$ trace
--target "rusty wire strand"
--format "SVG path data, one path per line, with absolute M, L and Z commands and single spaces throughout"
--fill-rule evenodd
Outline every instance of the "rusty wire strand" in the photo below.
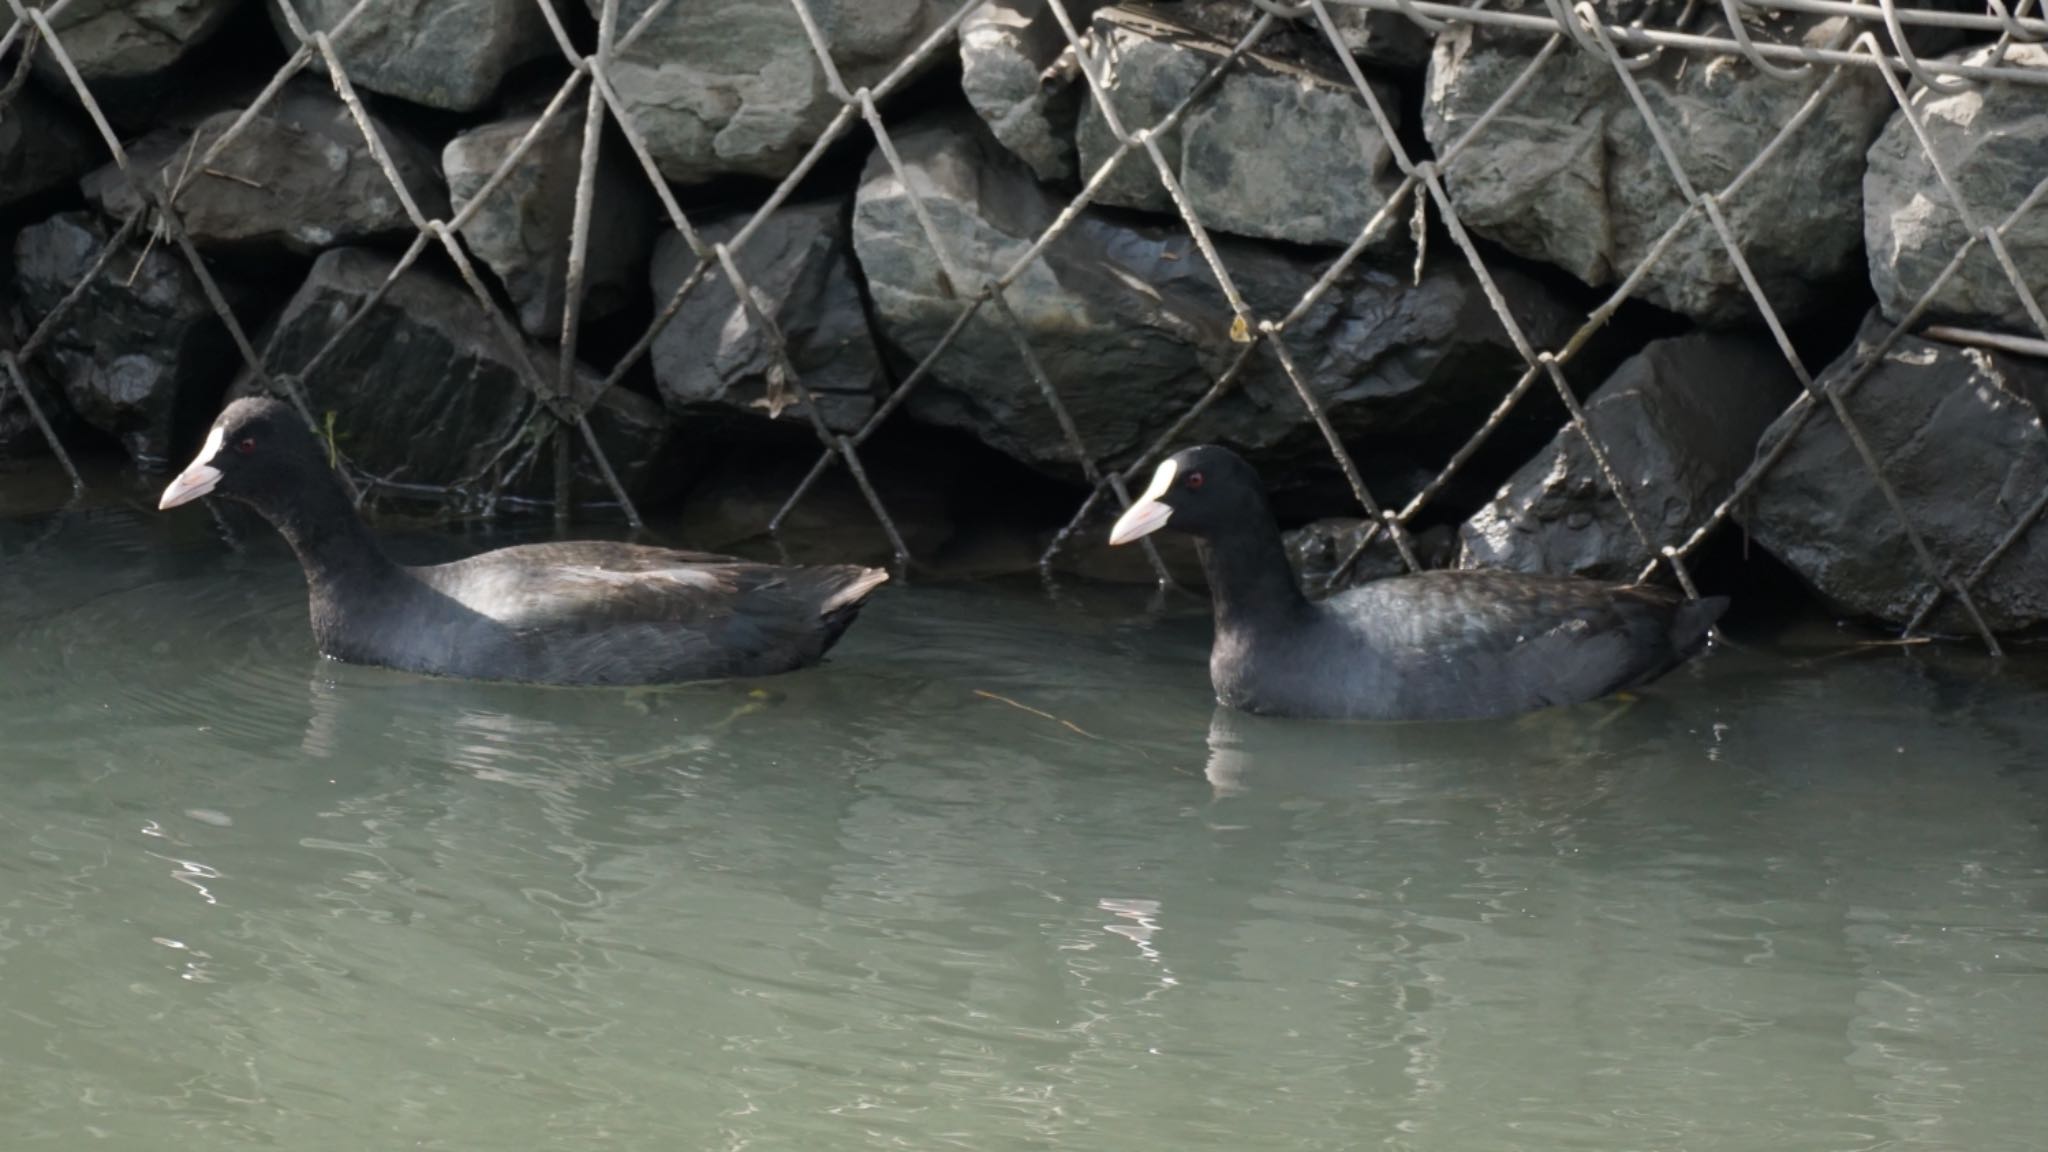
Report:
M 15 100 L 24 87 L 30 75 L 39 34 L 35 29 L 31 28 L 16 59 L 14 71 L 0 90 L 0 120 L 4 120 Z
M 1551 15 L 1527 15 L 1433 0 L 1325 0 L 1338 6 L 1400 13 L 1407 10 L 1454 24 L 1488 25 L 1535 33 L 1572 32 Z M 1604 24 L 1602 28 L 1614 42 L 1632 47 L 1677 48 L 1706 55 L 1742 55 L 1741 45 L 1727 37 Z M 1755 44 L 1755 50 L 1769 60 L 1875 68 L 1881 71 L 1907 70 L 1896 56 L 1870 57 L 1862 53 L 1838 48 L 1816 48 L 1800 44 Z M 1930 75 L 1961 77 L 1977 81 L 1999 80 L 2034 86 L 2048 86 L 2048 77 L 2039 70 L 2001 66 L 1971 65 L 1939 60 L 1920 60 L 1919 67 Z M 1830 13 L 1865 20 L 1882 20 L 1882 15 L 1874 5 L 1842 4 L 1827 7 Z M 1808 0 L 1804 3 L 1755 5 L 1771 9 L 1822 11 L 1822 6 Z M 1935 19 L 1910 19 L 1911 12 L 1900 12 L 1901 23 L 1950 27 Z M 2048 25 L 2038 19 L 2025 25 L 2031 32 Z

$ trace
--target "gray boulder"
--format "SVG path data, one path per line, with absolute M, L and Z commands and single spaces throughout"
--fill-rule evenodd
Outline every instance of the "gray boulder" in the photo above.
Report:
M 583 136 L 583 113 L 563 111 L 460 232 L 468 248 L 499 276 L 517 307 L 520 324 L 530 336 L 560 338 Z M 591 321 L 613 314 L 632 300 L 655 224 L 655 203 L 643 174 L 607 148 L 600 153 L 590 219 L 582 316 Z M 442 151 L 442 166 L 456 210 L 463 208 L 537 120 L 536 114 L 489 123 L 456 136 Z
M 1395 12 L 1357 8 L 1342 8 L 1331 6 L 1330 12 L 1347 49 L 1363 62 L 1385 69 L 1399 71 L 1419 71 L 1427 65 L 1433 44 L 1433 34 L 1406 17 Z M 1314 27 L 1317 23 L 1311 18 L 1304 22 Z
M 1985 557 L 2048 486 L 2048 440 L 2040 416 L 2048 407 L 2048 366 L 2031 359 L 1904 336 L 1846 399 L 1846 405 L 1935 560 L 1964 577 Z M 1793 445 L 1735 513 L 1754 540 L 1802 576 L 1836 608 L 1901 625 L 1920 607 L 1931 585 L 1903 530 L 1831 408 L 1823 408 L 1795 433 L 1788 417 L 1769 428 L 1757 450 L 1761 456 L 1790 435 Z M 1977 583 L 1972 596 L 1991 629 L 2008 632 L 2048 622 L 2048 534 L 2037 524 Z M 1875 316 L 1866 321 L 1855 346 L 1826 371 L 1819 383 L 1830 390 L 1841 388 L 1858 355 L 1880 340 L 1892 325 Z M 1957 634 L 1975 631 L 1965 611 L 1950 597 L 1930 621 L 1934 629 Z
M 1221 376 L 1243 347 L 1231 338 L 1234 316 L 1184 229 L 1142 226 L 1091 208 L 1042 252 L 1006 294 L 1011 308 L 1098 460 L 1124 460 L 1159 436 Z M 1407 274 L 1359 265 L 1291 331 L 1291 347 L 1309 386 L 1345 438 L 1393 446 L 1462 441 L 1517 376 L 1520 361 L 1463 263 L 1440 260 L 1413 286 Z M 965 281 L 948 294 L 903 185 L 879 158 L 871 159 L 856 199 L 852 236 L 882 336 L 893 351 L 913 362 L 928 353 L 959 314 L 963 297 L 1013 264 L 1064 207 L 970 118 L 940 117 L 901 127 L 895 136 L 908 173 Z M 1007 454 L 1058 475 L 1073 476 L 1076 465 L 1066 440 L 992 308 L 982 309 L 907 402 L 919 420 L 966 430 Z M 1228 441 L 1293 480 L 1328 465 L 1328 451 L 1270 350 L 1257 352 L 1235 388 L 1186 432 L 1186 438 Z M 1217 246 L 1248 304 L 1261 316 L 1277 316 L 1296 304 L 1325 264 L 1226 236 Z M 1572 314 L 1525 279 L 1505 272 L 1497 278 L 1532 340 L 1550 347 L 1572 328 Z
M 48 455 L 49 445 L 9 373 L 0 367 L 0 462 Z M 49 373 L 42 371 L 38 360 L 23 364 L 24 376 L 44 417 L 52 422 L 54 432 L 68 444 L 77 422 L 59 386 L 49 379 Z M 9 347 L 18 347 L 27 339 L 33 324 L 14 298 L 14 286 L 11 280 L 0 280 L 0 339 Z
M 489 103 L 508 73 L 521 64 L 558 52 L 539 5 L 531 0 L 436 0 L 429 11 L 420 3 L 371 3 L 333 46 L 352 82 L 360 88 L 440 109 L 471 112 Z M 295 0 L 294 7 L 309 32 L 330 30 L 354 5 L 354 0 Z M 288 50 L 299 47 L 275 2 L 264 5 Z
M 963 21 L 959 31 L 963 91 L 998 140 L 1029 165 L 1041 180 L 1065 179 L 1075 174 L 1074 128 L 1082 102 L 1088 99 L 1085 82 L 1071 69 L 1048 71 L 1071 46 L 1046 0 L 990 0 Z M 1069 18 L 1085 22 L 1101 1 L 1067 3 Z
M 96 157 L 96 139 L 70 117 L 57 101 L 32 88 L 23 88 L 0 116 L 0 208 L 5 208 L 33 196 L 67 185 L 85 171 Z
M 1627 492 L 1631 507 L 1657 549 L 1682 542 L 1728 494 L 1753 457 L 1758 437 L 1798 394 L 1798 380 L 1771 341 L 1746 335 L 1699 333 L 1655 342 L 1626 362 L 1584 404 L 1588 424 Z M 1658 553 L 1644 548 L 1578 432 L 1567 424 L 1544 450 L 1512 476 L 1496 498 L 1461 527 L 1459 565 L 1619 580 L 1633 579 Z
M 1383 528 L 1333 587 L 1329 580 L 1351 556 L 1371 522 L 1362 519 L 1333 517 L 1320 519 L 1284 533 L 1282 543 L 1302 588 L 1313 598 L 1408 572 L 1406 563 Z M 1409 543 L 1422 569 L 1448 567 L 1456 556 L 1456 538 L 1449 525 L 1436 525 L 1417 533 L 1411 533 Z
M 1328 9 L 1344 47 L 1371 70 L 1417 71 L 1427 65 L 1433 40 L 1430 33 L 1400 14 L 1331 4 Z M 1203 34 L 1235 44 L 1245 36 L 1263 15 L 1258 6 L 1241 0 L 1126 0 L 1120 7 L 1200 30 Z M 1272 24 L 1256 46 L 1260 51 L 1290 59 L 1313 59 L 1325 70 L 1336 64 L 1319 21 L 1311 12 L 1297 18 L 1279 20 Z M 1078 19 L 1077 5 L 1069 2 L 1068 9 Z
M 132 245 L 104 267 L 81 300 L 63 314 L 41 359 L 62 386 L 70 408 L 87 423 L 118 440 L 144 471 L 160 470 L 191 443 L 215 414 L 222 391 L 238 360 L 226 328 L 207 301 L 193 272 L 180 253 L 159 244 L 138 261 L 142 248 Z M 66 213 L 22 230 L 13 246 L 15 287 L 28 316 L 39 319 L 49 313 L 85 276 L 110 239 L 106 226 L 87 213 Z
M 869 331 L 854 273 L 844 200 L 785 205 L 771 216 L 735 257 L 763 312 L 772 318 L 787 342 L 791 365 L 819 404 L 825 422 L 834 432 L 850 433 L 860 428 L 874 411 L 884 382 L 880 358 Z M 768 393 L 775 362 L 769 335 L 747 315 L 723 272 L 713 271 L 692 293 L 652 346 L 653 369 L 665 403 L 680 418 L 713 409 L 779 419 L 807 438 L 813 435 L 807 414 L 791 392 L 778 417 Z M 670 232 L 656 245 L 652 279 L 657 308 L 665 305 L 697 261 L 680 236 Z M 731 217 L 706 224 L 701 231 L 706 243 L 727 242 L 745 224 L 745 217 Z
M 239 114 L 228 110 L 205 118 L 191 136 L 175 129 L 160 129 L 129 145 L 130 163 L 140 175 L 172 185 L 187 175 L 187 189 L 177 202 L 185 227 L 197 245 L 312 255 L 331 246 L 412 235 L 415 228 L 344 104 L 318 81 L 297 79 L 221 153 L 208 170 L 191 177 L 188 171 Z M 419 207 L 430 217 L 447 215 L 447 198 L 430 151 L 412 136 L 373 119 L 385 148 Z M 140 203 L 137 191 L 113 164 L 89 174 L 82 183 L 86 198 L 110 218 L 125 218 Z
M 1384 203 L 1393 183 L 1390 151 L 1363 101 L 1345 75 L 1310 58 L 1290 60 L 1255 52 L 1246 56 L 1159 146 L 1202 224 L 1213 231 L 1308 244 L 1349 245 Z M 1149 127 L 1172 112 L 1231 48 L 1231 42 L 1143 13 L 1112 7 L 1096 13 L 1092 28 L 1110 102 L 1127 132 Z M 1097 202 L 1161 212 L 1176 210 L 1147 153 L 1135 149 L 1103 184 Z M 1081 175 L 1086 180 L 1114 153 L 1116 143 L 1100 105 L 1090 100 L 1082 112 L 1077 134 Z M 1389 117 L 1397 116 L 1399 104 L 1389 88 L 1377 91 Z M 1384 230 L 1382 244 L 1399 244 L 1407 234 L 1403 227 Z
M 964 19 L 959 32 L 963 91 L 999 141 L 1026 162 L 1043 181 L 1077 176 L 1075 133 L 1080 112 L 1093 99 L 1071 56 L 1071 46 L 1046 0 L 991 0 Z M 1428 61 L 1430 35 L 1398 14 L 1336 7 L 1331 11 L 1345 47 L 1375 69 L 1418 70 Z M 1247 34 L 1261 13 L 1241 0 L 1179 0 L 1167 5 L 1124 3 L 1124 22 L 1137 15 L 1143 27 L 1163 20 L 1181 31 L 1232 45 Z M 1341 82 L 1341 68 L 1318 26 L 1310 19 L 1271 25 L 1257 46 L 1270 59 L 1313 62 L 1313 71 Z M 1091 20 L 1105 0 L 1067 0 L 1066 13 L 1092 41 Z M 1096 124 L 1099 148 L 1114 148 L 1103 123 Z
M 1522 95 L 1445 168 L 1452 202 L 1465 225 L 1517 254 L 1557 265 L 1592 286 L 1612 285 L 1630 274 L 1685 204 L 1642 116 L 1603 55 L 1565 50 L 1549 61 Z M 1888 90 L 1874 71 L 1854 68 L 1824 107 L 1724 209 L 1773 310 L 1789 320 L 1824 300 L 1828 280 L 1852 268 L 1862 236 L 1861 189 L 1866 151 L 1893 104 Z M 1792 119 L 1823 74 L 1793 83 L 1760 74 L 1741 58 L 1674 51 L 1634 76 L 1693 183 L 1700 191 L 1720 191 Z M 1424 132 L 1440 155 L 1506 90 L 1545 41 L 1542 36 L 1490 26 L 1462 25 L 1449 28 L 1437 42 L 1425 91 Z M 1638 289 L 1641 298 L 1703 321 L 1721 323 L 1753 318 L 1757 311 L 1712 226 L 1702 218 L 1676 239 Z M 1823 43 L 1840 23 L 1803 18 L 1748 25 L 1753 40 Z M 1695 32 L 1726 35 L 1720 12 L 1709 5 Z M 1503 0 L 1500 10 L 1545 12 L 1537 0 Z M 1669 11 L 1652 3 L 1646 17 L 1652 25 L 1669 23 Z
M 0 375 L 0 461 L 31 459 L 49 456 L 49 445 L 28 407 L 22 400 L 10 378 Z M 52 420 L 57 434 L 69 450 L 68 435 L 76 420 L 64 402 L 61 389 L 45 380 L 41 374 L 31 369 L 24 371 L 45 418 Z
M 49 21 L 87 86 L 151 79 L 168 69 L 220 28 L 242 0 L 73 0 Z M 56 90 L 69 91 L 70 84 L 51 54 L 39 51 L 34 67 L 39 79 Z
M 717 4 L 671 3 L 646 32 L 615 57 L 610 76 L 665 176 L 680 183 L 699 183 L 728 173 L 780 178 L 793 167 L 838 111 L 795 8 L 786 0 L 726 0 Z M 843 0 L 810 6 L 848 90 L 877 82 L 943 23 L 958 6 L 950 0 Z M 630 28 L 654 0 L 628 0 L 620 5 L 620 29 Z M 531 8 L 530 0 L 506 0 Z
M 337 445 L 367 472 L 409 484 L 448 485 L 476 472 L 515 434 L 534 403 L 515 359 L 466 287 L 416 268 L 405 274 L 313 375 L 300 381 L 309 406 L 321 418 L 332 412 Z M 317 258 L 306 280 L 270 327 L 265 350 L 266 367 L 273 373 L 297 373 L 387 277 L 395 262 L 381 253 L 342 247 Z M 671 433 L 661 406 L 642 396 L 613 387 L 590 413 L 591 424 L 622 483 L 637 497 L 655 482 Z M 579 495 L 601 499 L 606 491 L 586 455 L 579 455 Z M 557 354 L 536 344 L 527 351 L 544 378 L 552 383 Z M 550 486 L 544 452 L 539 471 L 519 490 L 546 492 Z M 595 371 L 579 370 L 576 383 L 586 398 L 602 383 Z M 256 386 L 245 374 L 235 390 L 244 394 Z
M 1954 94 L 1915 90 L 1911 102 L 1947 171 L 1981 226 L 1999 225 L 2048 173 L 2048 87 L 1994 82 Z M 1970 235 L 1904 115 L 1896 113 L 1869 151 L 1869 168 L 1864 181 L 1865 232 L 1871 279 L 1885 316 L 1902 320 Z M 1933 299 L 1933 316 L 2041 336 L 1989 246 L 1980 244 Z M 2038 208 L 2019 218 L 2004 241 L 2036 302 L 2048 308 L 2048 213 Z M 2007 51 L 2007 65 L 2048 70 L 2048 46 L 2019 44 Z M 1989 47 L 1962 55 L 1967 63 L 1984 63 Z

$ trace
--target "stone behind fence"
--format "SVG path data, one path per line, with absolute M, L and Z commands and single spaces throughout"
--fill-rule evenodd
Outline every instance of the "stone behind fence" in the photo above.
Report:
M 2033 0 L 1964 11 L 1949 3 L 1331 0 L 861 0 L 451 0 L 426 7 L 406 0 L 10 0 L 0 78 L 0 222 L 11 238 L 0 337 L 0 460 L 47 451 L 82 485 L 71 449 L 115 444 L 147 471 L 174 461 L 230 392 L 275 392 L 324 435 L 359 500 L 430 500 L 471 515 L 531 501 L 642 526 L 641 509 L 691 497 L 692 453 L 728 441 L 810 461 L 770 529 L 842 467 L 905 565 L 918 565 L 868 457 L 939 433 L 965 437 L 1076 494 L 1066 527 L 1044 538 L 1046 569 L 1088 546 L 1161 454 L 1202 439 L 1239 447 L 1308 526 L 1289 545 L 1316 588 L 1450 562 L 1694 583 L 1700 550 L 1733 520 L 1837 609 L 1897 628 L 1998 638 L 2048 623 L 2037 520 L 2048 505 L 2048 316 L 2048 23 Z

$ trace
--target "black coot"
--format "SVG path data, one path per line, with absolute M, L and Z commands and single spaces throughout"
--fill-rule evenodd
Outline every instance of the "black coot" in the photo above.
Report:
M 312 627 L 319 651 L 336 660 L 463 678 L 559 684 L 648 684 L 780 673 L 813 664 L 835 643 L 887 572 L 858 566 L 781 567 L 704 554 L 598 541 L 565 542 L 508 547 L 447 564 L 407 568 L 388 559 L 359 517 L 315 438 L 289 408 L 273 399 L 236 400 L 221 413 L 197 459 L 165 490 L 159 507 L 172 508 L 210 494 L 246 502 L 278 528 L 298 555 L 308 579 Z
M 1250 712 L 1289 717 L 1394 720 L 1478 718 L 1584 701 L 1653 680 L 1701 649 L 1727 602 L 1725 596 L 1689 601 L 1661 588 L 1497 571 L 1435 571 L 1377 581 L 1313 603 L 1296 583 L 1256 473 L 1244 460 L 1224 448 L 1208 446 L 1186 449 L 1160 464 L 1149 487 L 1113 526 L 1109 542 L 1120 545 L 1166 527 L 1195 536 L 1212 591 L 1216 623 L 1211 659 L 1211 680 L 1221 704 Z

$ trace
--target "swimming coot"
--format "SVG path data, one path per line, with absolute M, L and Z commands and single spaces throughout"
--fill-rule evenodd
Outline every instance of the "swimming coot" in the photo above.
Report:
M 1168 527 L 1195 536 L 1211 589 L 1217 626 L 1211 658 L 1211 680 L 1221 704 L 1246 711 L 1287 717 L 1386 720 L 1479 718 L 1585 701 L 1653 680 L 1705 646 L 1710 626 L 1728 606 L 1725 596 L 1688 601 L 1662 588 L 1498 571 L 1435 571 L 1381 580 L 1311 603 L 1298 588 L 1255 471 L 1226 448 L 1188 448 L 1161 463 L 1146 491 L 1114 524 L 1109 543 L 1123 544 Z
M 220 414 L 196 460 L 165 489 L 159 507 L 167 510 L 211 494 L 248 503 L 278 529 L 298 555 L 308 580 L 312 628 L 320 653 L 337 660 L 461 678 L 560 684 L 645 684 L 775 674 L 814 664 L 835 643 L 887 572 L 858 566 L 780 567 L 713 555 L 599 541 L 548 543 L 504 548 L 442 565 L 406 568 L 386 558 L 329 466 L 323 447 L 288 407 L 267 397 L 236 400 Z

